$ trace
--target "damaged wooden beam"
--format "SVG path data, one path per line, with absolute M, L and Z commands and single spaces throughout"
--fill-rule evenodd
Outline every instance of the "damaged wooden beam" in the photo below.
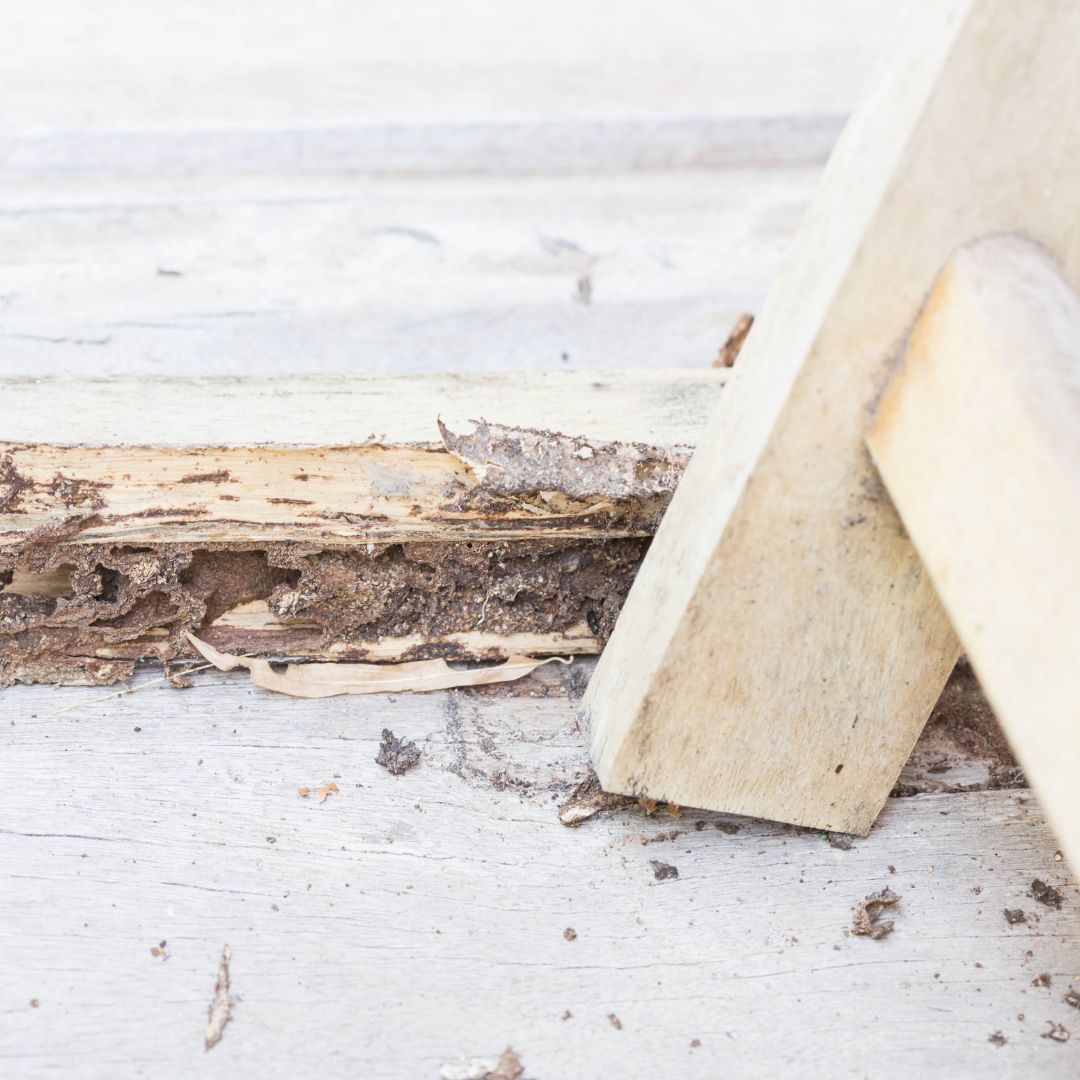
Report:
M 0 457 L 0 681 L 107 681 L 122 676 L 141 657 L 168 660 L 192 655 L 184 635 L 193 631 L 220 649 L 256 655 L 349 660 L 492 659 L 514 654 L 596 653 L 608 633 L 727 372 L 699 371 L 191 380 L 11 380 L 4 383 Z

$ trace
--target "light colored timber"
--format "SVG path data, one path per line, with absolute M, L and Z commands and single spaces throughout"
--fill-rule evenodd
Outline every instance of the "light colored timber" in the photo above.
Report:
M 1047 255 L 1029 242 L 1013 238 L 987 240 L 959 253 L 943 272 L 914 331 L 903 364 L 885 394 L 867 442 L 891 496 L 969 656 L 1073 866 L 1080 865 L 1080 584 L 1080 301 Z
M 910 5 L 866 95 L 843 135 L 789 257 L 758 319 L 727 390 L 671 505 L 589 689 L 586 705 L 597 772 L 608 789 L 805 824 L 865 833 L 886 798 L 957 656 L 958 643 L 932 584 L 883 491 L 863 442 L 870 412 L 937 272 L 957 246 L 989 232 L 1022 230 L 1047 245 L 1072 281 L 1080 280 L 1080 72 L 1073 53 L 1080 36 L 1080 5 L 1064 0 L 1018 5 L 1008 0 L 951 0 Z
M 615 442 L 685 456 L 728 377 L 726 372 L 688 371 L 518 374 L 186 379 L 46 380 L 15 379 L 4 382 L 0 451 L 0 544 L 22 543 L 36 530 L 78 517 L 69 542 L 89 543 L 386 542 L 406 540 L 576 538 L 648 535 L 654 526 L 620 512 L 625 492 L 605 488 L 601 444 Z M 465 456 L 446 451 L 438 421 L 457 433 L 471 431 L 476 420 L 556 433 L 597 444 L 598 453 L 573 497 L 544 487 L 556 481 L 538 470 L 536 491 L 498 492 L 477 502 L 482 488 Z M 596 491 L 587 490 L 590 475 L 597 476 Z

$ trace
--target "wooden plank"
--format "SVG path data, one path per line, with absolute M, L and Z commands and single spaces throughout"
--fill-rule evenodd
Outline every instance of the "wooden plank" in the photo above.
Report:
M 1080 592 L 1080 301 L 1047 255 L 1031 243 L 1015 238 L 994 238 L 960 251 L 943 272 L 912 335 L 903 364 L 884 396 L 866 441 L 908 532 L 1074 867 L 1080 864 L 1080 737 L 1077 727 L 1077 703 L 1080 699 L 1080 631 L 1075 602 Z
M 1048 0 L 1021 11 L 1005 0 L 956 0 L 935 5 L 913 5 L 835 153 L 799 237 L 740 357 L 740 365 L 668 512 L 599 668 L 587 700 L 594 759 L 606 788 L 807 824 L 865 833 L 880 809 L 957 656 L 957 642 L 930 582 L 882 491 L 862 441 L 868 416 L 934 276 L 957 245 L 989 232 L 1023 230 L 1056 253 L 1071 280 L 1080 280 L 1080 131 L 1068 106 L 1080 96 L 1080 79 L 1069 49 L 1080 34 L 1080 8 L 1063 0 Z
M 0 262 L 0 340 L 5 374 L 285 375 L 300 372 L 342 373 L 706 367 L 740 313 L 758 308 L 820 174 L 820 167 L 767 166 L 706 172 L 546 178 L 401 178 L 391 182 L 341 172 L 308 176 L 254 174 L 0 184 L 0 248 L 20 252 L 18 261 Z M 578 283 L 589 280 L 587 303 Z
M 501 539 L 650 535 L 679 475 L 704 417 L 728 377 L 721 371 L 439 375 L 405 378 L 365 376 L 230 380 L 8 380 L 3 390 L 11 411 L 0 447 L 0 544 L 15 544 L 77 516 L 84 518 L 66 539 L 82 544 L 309 542 L 354 544 L 408 540 Z M 508 460 L 490 468 L 482 459 L 501 452 Z M 479 419 L 504 428 L 486 436 Z
M 220 146 L 272 130 L 280 135 L 278 153 L 299 162 L 297 134 L 394 126 L 387 152 L 417 129 L 456 126 L 467 141 L 469 125 L 592 121 L 733 118 L 789 119 L 846 112 L 896 9 L 895 0 L 779 0 L 751 7 L 734 0 L 674 0 L 662 9 L 635 16 L 607 0 L 584 9 L 570 0 L 554 0 L 541 12 L 528 4 L 478 0 L 423 12 L 422 16 L 393 4 L 356 5 L 330 0 L 301 17 L 295 7 L 279 0 L 263 3 L 256 21 L 243 3 L 195 0 L 182 12 L 156 3 L 135 11 L 121 0 L 102 0 L 91 17 L 77 0 L 51 0 L 47 10 L 6 15 L 0 40 L 0 129 L 48 144 L 63 139 L 69 160 L 96 156 L 99 133 L 217 135 Z M 558 157 L 589 151 L 586 139 L 552 147 Z M 211 43 L 201 29 L 210 24 L 218 29 Z M 337 150 L 350 151 L 343 137 Z
M 521 1053 L 527 1076 L 650 1080 L 657 1076 L 838 1077 L 1075 1076 L 1079 1051 L 1075 1010 L 1061 1001 L 1080 967 L 1080 890 L 1054 856 L 1056 843 L 1027 791 L 983 791 L 893 799 L 871 837 L 841 851 L 818 833 L 705 813 L 647 817 L 638 808 L 599 816 L 574 830 L 558 825 L 557 807 L 588 767 L 568 687 L 585 681 L 580 672 L 501 691 L 303 702 L 253 692 L 244 678 L 205 673 L 191 691 L 155 688 L 57 716 L 57 710 L 96 696 L 84 689 L 15 688 L 0 695 L 0 866 L 6 886 L 0 892 L 0 1069 L 21 1077 L 253 1072 L 438 1078 L 443 1065 L 496 1057 L 508 1043 Z M 895 931 L 881 942 L 848 936 L 854 904 L 886 884 L 900 894 Z M 203 1035 L 222 946 L 230 944 L 234 1013 L 219 1045 L 204 1054 Z M 395 778 L 373 763 L 383 726 L 417 741 L 423 755 L 416 769 Z M 1061 910 L 1038 905 L 1027 893 L 1035 876 L 1063 890 Z M 1075 1033 L 1065 1046 L 1040 1037 L 1051 1019 Z M 340 790 L 322 803 L 297 791 L 333 781 Z M 656 881 L 651 859 L 678 867 L 678 880 Z M 1009 927 L 1002 909 L 1023 908 L 1027 922 Z M 1044 971 L 1050 987 L 1030 985 Z M 1007 1046 L 987 1041 L 999 1029 Z

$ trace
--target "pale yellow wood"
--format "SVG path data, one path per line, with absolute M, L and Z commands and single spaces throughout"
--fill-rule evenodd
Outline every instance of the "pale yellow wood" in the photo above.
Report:
M 867 441 L 890 494 L 1014 748 L 1073 866 L 1080 866 L 1080 512 L 1080 301 L 1045 252 L 1017 237 L 987 240 L 959 253 L 942 274 L 915 329 L 903 365 L 886 392 Z
M 643 372 L 578 372 L 201 379 L 13 380 L 0 384 L 0 545 L 21 543 L 39 529 L 81 517 L 68 539 L 80 543 L 215 543 L 305 541 L 323 544 L 420 540 L 620 537 L 652 534 L 656 523 L 630 517 L 618 497 L 607 497 L 600 458 L 595 464 L 596 488 L 572 498 L 539 489 L 527 498 L 507 494 L 481 498 L 471 465 L 442 446 L 439 420 L 467 433 L 475 420 L 663 450 L 692 445 L 730 373 L 705 369 Z
M 823 184 L 661 527 L 584 702 L 598 774 L 609 789 L 821 827 L 865 832 L 875 819 L 958 653 L 957 641 L 927 575 L 883 492 L 863 442 L 868 418 L 907 332 L 939 269 L 959 245 L 989 232 L 1023 230 L 1049 246 L 1074 281 L 1080 277 L 1080 70 L 1074 55 L 1080 36 L 1080 6 L 1070 0 L 934 0 L 909 7 L 826 171 Z

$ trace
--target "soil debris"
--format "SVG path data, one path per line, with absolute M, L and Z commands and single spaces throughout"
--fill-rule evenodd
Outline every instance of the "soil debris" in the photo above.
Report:
M 1026 922 L 1027 917 L 1025 913 L 1022 909 L 1004 909 L 1003 914 L 1007 924 L 1011 926 Z
M 412 740 L 396 738 L 390 729 L 382 729 L 382 740 L 375 762 L 394 775 L 400 775 L 406 772 L 417 764 L 421 756 L 421 752 Z
M 1049 1026 L 1048 1030 L 1040 1034 L 1042 1038 L 1061 1043 L 1069 1042 L 1070 1036 L 1070 1032 L 1061 1024 L 1048 1020 L 1046 1022 Z
M 1070 988 L 1063 998 L 1064 1003 L 1076 1009 L 1080 1010 L 1080 993 L 1074 988 Z
M 622 1030 L 623 1024 L 616 1014 L 612 1013 L 607 1016 L 612 1027 L 617 1030 Z
M 634 805 L 636 800 L 629 797 L 606 792 L 601 788 L 600 781 L 591 767 L 588 774 L 578 785 L 567 800 L 559 807 L 558 816 L 561 823 L 568 827 L 576 828 L 601 813 L 625 809 Z
M 675 866 L 656 860 L 649 860 L 654 873 L 655 880 L 660 881 L 678 879 L 679 875 L 679 871 Z
M 881 891 L 871 894 L 855 909 L 853 917 L 852 934 L 866 936 L 878 941 L 892 932 L 894 928 L 894 920 L 878 922 L 879 917 L 885 909 L 898 903 L 902 898 L 887 887 Z
M 1041 988 L 1049 988 L 1051 985 L 1051 975 L 1046 972 L 1038 974 L 1032 981 L 1031 984 L 1032 987 Z
M 988 1037 L 988 1042 L 999 1047 L 1006 1045 L 1008 1040 L 1007 1039 L 1000 1030 L 996 1031 Z
M 754 316 L 749 313 L 742 313 L 734 324 L 725 342 L 720 348 L 717 355 L 712 364 L 714 368 L 732 368 L 754 323 Z
M 208 1022 L 204 1038 L 204 1050 L 208 1052 L 212 1048 L 221 1040 L 224 1029 L 230 1020 L 233 1002 L 229 994 L 231 950 L 227 943 L 223 948 L 219 964 L 217 979 L 214 990 L 214 996 L 208 1010 Z
M 167 950 L 167 941 L 163 939 L 159 943 L 159 944 L 150 948 L 151 955 L 155 958 L 159 958 L 166 961 L 170 955 Z
M 829 845 L 834 848 L 845 851 L 852 850 L 854 837 L 850 834 L 844 833 L 825 832 L 824 837 Z
M 1031 895 L 1039 902 L 1047 906 L 1060 910 L 1064 898 L 1061 891 L 1037 878 L 1032 880 L 1031 889 Z
M 574 941 L 578 937 L 576 930 L 572 927 L 568 927 L 564 929 L 563 934 L 564 939 L 568 941 Z

